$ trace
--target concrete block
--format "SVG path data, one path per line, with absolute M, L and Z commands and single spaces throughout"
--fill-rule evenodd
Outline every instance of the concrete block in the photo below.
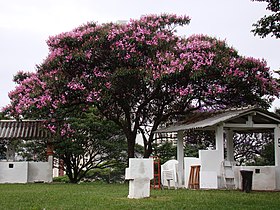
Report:
M 203 189 L 218 189 L 218 181 L 217 172 L 215 171 L 200 171 L 200 188 Z
M 153 167 L 153 159 L 149 158 L 150 159 L 134 158 L 130 158 L 129 161 L 129 168 L 126 168 L 125 175 L 125 179 L 129 180 L 129 193 L 128 198 L 134 198 L 136 199 L 148 197 L 150 196 L 150 180 L 153 179 L 154 174 L 152 173 L 154 172 Z
M 0 183 L 27 183 L 28 181 L 28 162 L 0 162 Z

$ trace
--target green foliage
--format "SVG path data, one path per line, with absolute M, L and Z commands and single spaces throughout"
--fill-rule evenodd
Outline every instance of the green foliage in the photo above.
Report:
M 6 157 L 6 147 L 4 142 L 2 141 L 0 141 L 0 160 L 3 159 L 7 158 Z M 4 113 L 2 112 L 0 112 L 0 120 L 4 120 L 7 119 Z
M 280 4 L 279 0 L 256 0 L 254 1 L 267 2 L 268 4 L 266 9 L 271 11 L 273 13 L 269 15 L 266 15 L 259 20 L 258 21 L 257 23 L 253 24 L 254 29 L 252 31 L 254 34 L 259 36 L 262 38 L 263 38 L 270 34 L 271 36 L 275 36 L 278 40 L 280 37 Z
M 186 132 L 186 135 L 184 140 L 185 142 L 185 155 L 191 157 L 198 157 L 198 151 L 201 150 L 210 149 L 215 148 L 215 135 L 214 131 L 208 131 L 206 130 L 204 131 L 190 130 Z
M 198 157 L 198 151 L 201 150 L 205 149 L 214 148 L 215 146 L 215 136 L 213 131 L 203 131 L 191 130 L 185 132 L 184 143 L 184 148 L 185 156 L 192 157 Z M 170 138 L 170 139 L 159 144 L 158 145 L 154 144 L 154 153 L 153 155 L 159 156 L 161 160 L 161 164 L 162 164 L 171 159 L 177 159 L 177 148 L 175 144 L 173 143 L 174 139 L 176 141 L 174 138 Z M 165 138 L 167 138 L 166 135 Z
M 265 132 L 263 133 L 243 133 L 241 134 L 235 133 L 234 138 L 234 158 L 238 165 L 258 165 L 262 166 L 267 165 L 275 165 L 274 150 L 274 143 L 272 134 L 269 132 Z M 185 133 L 184 142 L 184 148 L 185 156 L 192 157 L 198 157 L 198 151 L 208 149 L 215 149 L 215 135 L 214 131 L 204 131 L 190 130 Z M 176 145 L 173 144 L 172 141 L 166 141 L 154 147 L 155 154 L 160 157 L 162 164 L 171 159 L 176 159 L 177 155 L 177 150 Z
M 270 132 L 265 132 L 263 133 L 243 133 L 241 134 L 235 133 L 234 138 L 234 158 L 238 165 L 274 165 L 274 150 L 273 137 Z M 198 157 L 198 151 L 205 149 L 215 149 L 215 135 L 214 131 L 197 131 L 193 130 L 186 133 L 185 142 L 185 155 L 192 157 Z
M 46 151 L 47 145 L 46 141 L 42 140 L 31 140 L 27 141 L 19 140 L 21 141 L 17 141 L 16 149 L 16 153 L 22 157 L 24 159 L 22 160 L 31 161 L 47 161 Z
M 95 168 L 106 168 L 115 166 L 118 162 L 126 162 L 126 151 L 125 153 L 126 145 L 125 140 L 119 128 L 111 121 L 105 120 L 96 109 L 92 108 L 86 112 L 82 112 L 76 117 L 69 118 L 60 125 L 64 126 L 67 121 L 70 130 L 62 137 L 59 134 L 57 138 L 53 143 L 55 148 L 55 156 L 63 160 L 67 176 L 68 176 L 71 183 L 76 183 L 86 176 L 87 172 Z M 69 134 L 70 131 L 73 133 Z
M 235 134 L 234 137 L 234 157 L 238 164 L 241 165 L 273 165 L 274 163 L 274 142 L 273 140 L 274 138 L 271 132 L 264 132 L 262 133 L 249 133 Z
M 0 112 L 0 120 L 8 120 L 9 119 L 8 116 L 4 115 L 6 114 L 2 112 Z
M 0 143 L 0 161 L 2 159 L 6 159 L 6 148 L 5 143 L 1 142 Z
M 261 151 L 261 155 L 260 155 L 262 159 L 263 163 L 263 165 L 275 165 L 275 156 L 274 158 L 275 151 L 274 142 L 272 142 L 274 141 L 270 142 L 263 146 L 263 150 Z
M 55 182 L 64 183 L 69 183 L 70 181 L 68 176 L 65 175 L 63 176 L 54 177 L 53 179 L 53 183 L 54 182 L 57 183 Z
M 201 150 L 205 149 L 214 148 L 215 146 L 215 136 L 213 131 L 203 131 L 189 130 L 191 131 L 186 131 L 184 139 L 184 148 L 185 156 L 192 157 L 198 157 L 198 151 Z M 160 157 L 161 161 L 161 165 L 162 164 L 171 159 L 177 159 L 177 148 L 175 144 L 174 146 L 172 139 L 169 140 L 171 141 L 164 141 L 158 145 L 154 145 L 154 153 L 155 155 Z
M 261 150 L 259 155 L 255 157 L 252 163 L 251 163 L 247 165 L 262 166 L 274 166 L 275 164 L 274 150 L 274 146 L 273 142 L 268 142 L 267 144 L 263 145 L 262 150 Z
M 83 181 L 85 182 L 90 181 L 100 181 L 108 183 L 120 183 L 124 182 L 124 175 L 125 167 L 114 167 L 114 168 L 96 169 L 94 169 L 88 172 L 84 178 Z
M 167 141 L 159 145 L 158 146 L 154 145 L 155 146 L 154 151 L 155 155 L 159 157 L 161 162 L 161 164 L 163 164 L 167 161 L 172 159 L 176 159 L 177 151 L 177 149 L 175 145 L 174 146 L 172 142 L 169 142 Z

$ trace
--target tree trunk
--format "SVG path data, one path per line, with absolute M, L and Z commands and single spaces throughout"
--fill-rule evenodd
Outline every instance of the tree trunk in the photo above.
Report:
M 66 166 L 66 175 L 68 176 L 70 183 L 77 183 L 78 181 L 77 182 L 77 177 L 75 177 L 75 174 L 73 174 L 71 166 L 71 160 L 70 155 L 65 155 L 65 158 L 64 156 L 63 160 Z
M 147 144 L 146 146 L 145 144 L 144 151 L 145 149 L 144 154 L 144 158 L 149 158 L 153 151 L 152 146 L 152 140 L 154 139 L 149 137 Z
M 128 150 L 128 158 L 134 158 L 135 156 L 135 144 L 136 138 L 133 138 L 133 137 L 129 135 L 128 137 L 127 135 Z
M 128 148 L 127 153 L 128 151 L 128 158 L 134 158 L 135 156 L 135 148 L 136 136 L 136 132 L 134 132 L 130 130 L 124 130 L 125 135 L 127 139 Z

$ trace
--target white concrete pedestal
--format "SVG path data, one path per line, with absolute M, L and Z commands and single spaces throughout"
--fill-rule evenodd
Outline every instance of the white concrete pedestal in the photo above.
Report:
M 134 158 L 130 158 L 129 161 L 129 168 L 126 168 L 125 179 L 130 181 L 129 182 L 129 193 L 128 198 L 134 198 L 136 199 L 150 197 L 150 180 L 153 179 L 154 174 L 153 169 L 153 160 L 152 158 L 146 159 Z

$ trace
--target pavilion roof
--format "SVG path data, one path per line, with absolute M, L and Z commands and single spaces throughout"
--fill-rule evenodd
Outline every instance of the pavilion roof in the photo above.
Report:
M 13 140 L 17 139 L 26 140 L 35 140 L 44 139 L 50 137 L 50 134 L 44 126 L 43 121 L 41 120 L 22 120 L 18 121 L 14 120 L 0 120 L 0 140 Z
M 252 116 L 252 121 L 256 124 L 263 125 L 276 124 L 280 124 L 280 116 L 272 112 L 267 111 L 259 108 L 253 107 L 244 107 L 242 108 L 238 108 L 222 110 L 209 112 L 194 112 L 187 116 L 185 119 L 165 128 L 155 131 L 158 133 L 163 133 L 176 132 L 186 130 L 196 129 L 197 130 L 212 129 L 216 126 L 222 123 L 229 123 L 233 126 L 239 124 L 243 124 L 244 128 L 251 129 L 246 123 L 249 115 Z M 265 126 L 265 128 L 269 128 L 269 126 Z

